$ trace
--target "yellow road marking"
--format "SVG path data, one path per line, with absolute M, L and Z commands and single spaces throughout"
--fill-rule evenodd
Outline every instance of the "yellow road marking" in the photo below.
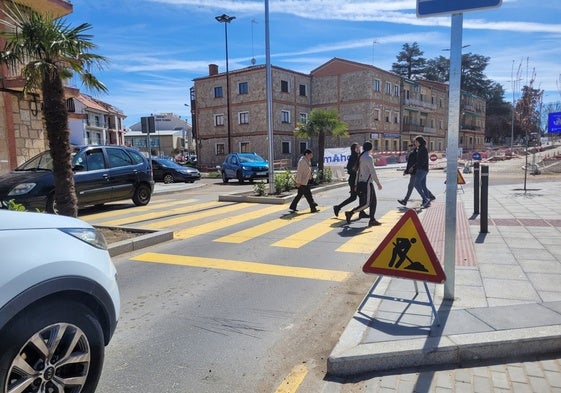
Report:
M 157 219 L 165 216 L 189 213 L 198 210 L 216 206 L 220 204 L 220 202 L 206 202 L 201 204 L 187 206 L 183 207 L 164 210 L 162 210 L 144 214 L 138 214 L 127 217 L 122 218 L 98 223 L 98 225 L 102 225 L 115 226 L 128 224 L 141 222 L 143 221 Z M 145 227 L 151 226 L 153 224 L 149 224 Z
M 252 227 L 214 240 L 218 242 L 233 243 L 239 244 L 262 235 L 273 231 L 295 222 L 303 220 L 307 216 L 304 214 L 287 214 L 287 217 L 283 218 L 278 218 Z
M 257 218 L 261 217 L 264 215 L 277 212 L 286 209 L 286 207 L 282 205 L 275 205 L 270 207 L 236 216 L 226 217 L 220 220 L 196 226 L 186 229 L 178 231 L 174 233 L 174 238 L 179 239 L 185 239 L 221 229 Z
M 240 272 L 289 277 L 341 282 L 345 280 L 350 276 L 350 272 L 322 269 L 317 269 L 301 267 L 297 267 L 250 262 L 222 259 L 199 257 L 154 253 L 144 253 L 130 259 L 141 262 L 146 262 L 187 266 L 205 268 L 210 268 Z
M 345 222 L 343 221 L 339 224 L 335 224 L 332 218 L 325 220 L 320 222 L 294 234 L 288 237 L 278 241 L 272 244 L 272 246 L 280 247 L 293 248 L 298 248 L 318 238 L 331 231 L 335 228 L 342 226 Z
M 113 217 L 130 213 L 135 213 L 139 211 L 150 210 L 154 210 L 163 206 L 181 205 L 196 202 L 196 199 L 187 199 L 189 200 L 173 201 L 168 201 L 157 203 L 152 203 L 148 205 L 144 206 L 137 206 L 131 207 L 124 209 L 113 210 L 101 213 L 96 213 L 88 215 L 79 216 L 79 218 L 86 221 L 90 220 L 94 220 L 101 219 L 108 217 Z
M 238 203 L 236 204 L 229 204 L 224 206 L 218 207 L 197 213 L 161 220 L 151 224 L 144 225 L 143 228 L 148 229 L 157 229 L 168 228 L 171 226 L 204 219 L 221 214 L 233 212 L 256 205 L 249 203 Z M 207 207 L 219 206 L 220 204 L 224 204 L 224 202 L 209 202 Z
M 360 253 L 372 253 L 401 217 L 403 214 L 395 210 L 394 211 L 390 211 L 377 221 L 382 222 L 382 226 L 366 228 L 363 232 L 355 235 L 349 240 L 335 250 L 339 252 Z
M 308 372 L 307 366 L 302 365 L 296 365 L 291 371 L 283 380 L 275 392 L 276 393 L 294 393 L 296 392 L 306 376 Z

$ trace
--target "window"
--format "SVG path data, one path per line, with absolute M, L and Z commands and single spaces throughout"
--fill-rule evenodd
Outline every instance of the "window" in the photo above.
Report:
M 238 84 L 238 88 L 239 94 L 248 94 L 248 82 L 241 82 Z
M 399 85 L 394 85 L 394 95 L 395 97 L 399 97 L 399 89 L 400 91 Z
M 444 128 L 443 125 L 443 120 L 439 120 L 439 129 L 443 129 Z
M 281 150 L 282 154 L 290 154 L 291 152 L 291 145 L 289 141 L 283 141 L 282 143 Z
M 97 115 L 95 115 L 94 118 L 94 122 L 95 126 L 99 127 L 101 126 L 100 121 L 100 117 Z
M 282 110 L 281 113 L 281 119 L 282 123 L 290 123 L 290 112 L 286 110 Z
M 134 164 L 131 158 L 124 150 L 120 149 L 107 149 L 107 153 L 111 169 L 112 168 L 121 167 L 130 165 Z
M 373 112 L 374 120 L 379 122 L 381 113 L 380 109 L 374 109 L 374 114 Z
M 385 93 L 387 94 L 391 94 L 391 84 L 390 82 L 386 82 L 385 85 Z
M 299 152 L 300 154 L 304 154 L 305 150 L 309 147 L 308 146 L 306 142 L 300 142 L 299 147 Z
M 303 124 L 306 124 L 308 121 L 308 113 L 301 112 L 299 115 L 299 122 Z
M 374 86 L 373 84 L 374 91 L 379 92 L 381 89 L 381 81 L 377 79 L 375 80 L 374 81 Z
M 435 96 L 431 96 L 431 104 L 434 105 L 435 103 Z
M 307 86 L 303 84 L 300 84 L 299 87 L 299 95 L 304 97 L 307 96 Z
M 221 86 L 217 86 L 219 87 L 214 87 L 214 98 L 222 98 L 223 96 L 223 90 Z
M 250 143 L 248 142 L 241 142 L 240 145 L 240 152 L 245 153 L 250 152 Z
M 281 92 L 288 93 L 289 91 L 289 82 L 285 80 L 281 80 Z
M 385 111 L 385 122 L 389 122 L 388 123 L 390 122 L 391 112 L 389 111 Z
M 409 101 L 410 97 L 410 90 L 405 90 L 406 99 L 408 99 Z
M 217 143 L 215 146 L 216 155 L 224 155 L 225 153 L 225 145 L 222 143 Z
M 224 115 L 222 114 L 215 114 L 214 117 L 214 125 L 217 126 L 224 126 Z
M 394 112 L 394 123 L 397 124 L 399 123 L 399 114 L 398 112 Z
M 247 112 L 239 112 L 238 115 L 238 123 L 241 124 L 248 124 L 249 122 L 249 112 L 245 111 Z
M 83 163 L 84 170 L 89 171 L 103 169 L 105 168 L 104 157 L 102 149 L 95 149 L 85 152 L 85 166 Z M 78 158 L 77 162 L 81 162 L 83 160 Z

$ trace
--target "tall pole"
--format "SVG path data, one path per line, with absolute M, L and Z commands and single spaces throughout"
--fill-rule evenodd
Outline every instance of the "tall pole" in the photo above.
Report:
M 274 154 L 273 125 L 272 118 L 273 114 L 272 105 L 272 75 L 270 55 L 270 43 L 269 20 L 269 4 L 268 0 L 265 0 L 265 30 L 266 52 L 266 88 L 267 110 L 267 123 L 269 155 L 269 191 L 271 194 L 275 192 L 274 177 Z
M 451 37 L 449 83 L 449 101 L 448 132 L 446 178 L 446 196 L 445 229 L 444 269 L 446 276 L 446 280 L 444 284 L 444 299 L 454 301 L 455 269 L 457 195 L 457 172 L 458 168 L 457 164 L 459 131 L 459 124 L 461 89 L 461 81 L 462 39 L 463 17 L 463 13 L 453 13 L 451 19 Z
M 230 110 L 229 77 L 229 71 L 228 48 L 228 31 L 227 27 L 230 22 L 235 19 L 235 16 L 228 16 L 227 14 L 223 14 L 214 18 L 220 23 L 224 23 L 225 33 L 226 71 L 226 97 L 227 113 L 226 117 L 228 149 L 228 153 L 231 153 L 231 133 Z

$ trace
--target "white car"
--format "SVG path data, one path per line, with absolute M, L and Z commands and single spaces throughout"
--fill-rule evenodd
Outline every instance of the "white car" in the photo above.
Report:
M 94 393 L 103 367 L 104 348 L 109 342 L 116 327 L 120 311 L 120 300 L 116 277 L 116 270 L 110 258 L 104 237 L 90 225 L 78 219 L 48 214 L 0 210 L 0 393 L 17 392 L 51 392 Z

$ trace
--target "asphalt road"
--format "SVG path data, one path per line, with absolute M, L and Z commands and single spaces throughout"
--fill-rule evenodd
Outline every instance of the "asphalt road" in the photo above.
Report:
M 377 219 L 389 224 L 366 229 L 367 220 L 357 221 L 347 226 L 342 215 L 335 219 L 331 207 L 347 197 L 349 191 L 344 187 L 315 194 L 321 213 L 309 214 L 305 201 L 300 201 L 301 214 L 289 215 L 287 206 L 217 202 L 219 194 L 251 190 L 253 185 L 221 184 L 220 180 L 203 180 L 205 186 L 165 195 L 155 195 L 149 206 L 140 208 L 128 203 L 109 205 L 102 210 L 86 209 L 80 217 L 94 224 L 172 229 L 175 233 L 175 240 L 115 258 L 122 299 L 122 315 L 113 340 L 107 349 L 105 366 L 97 393 L 159 392 L 180 393 L 191 392 L 277 392 L 287 375 L 305 377 L 305 391 L 322 391 L 325 387 L 326 358 L 375 277 L 361 273 L 361 268 L 377 242 L 386 235 L 394 218 L 398 199 L 403 197 L 408 179 L 394 168 L 379 171 L 384 189 L 378 192 Z M 444 199 L 445 175 L 442 171 L 431 171 L 427 185 L 438 198 Z M 513 169 L 513 178 L 499 181 L 518 182 L 523 180 Z M 492 182 L 506 177 L 490 177 Z

